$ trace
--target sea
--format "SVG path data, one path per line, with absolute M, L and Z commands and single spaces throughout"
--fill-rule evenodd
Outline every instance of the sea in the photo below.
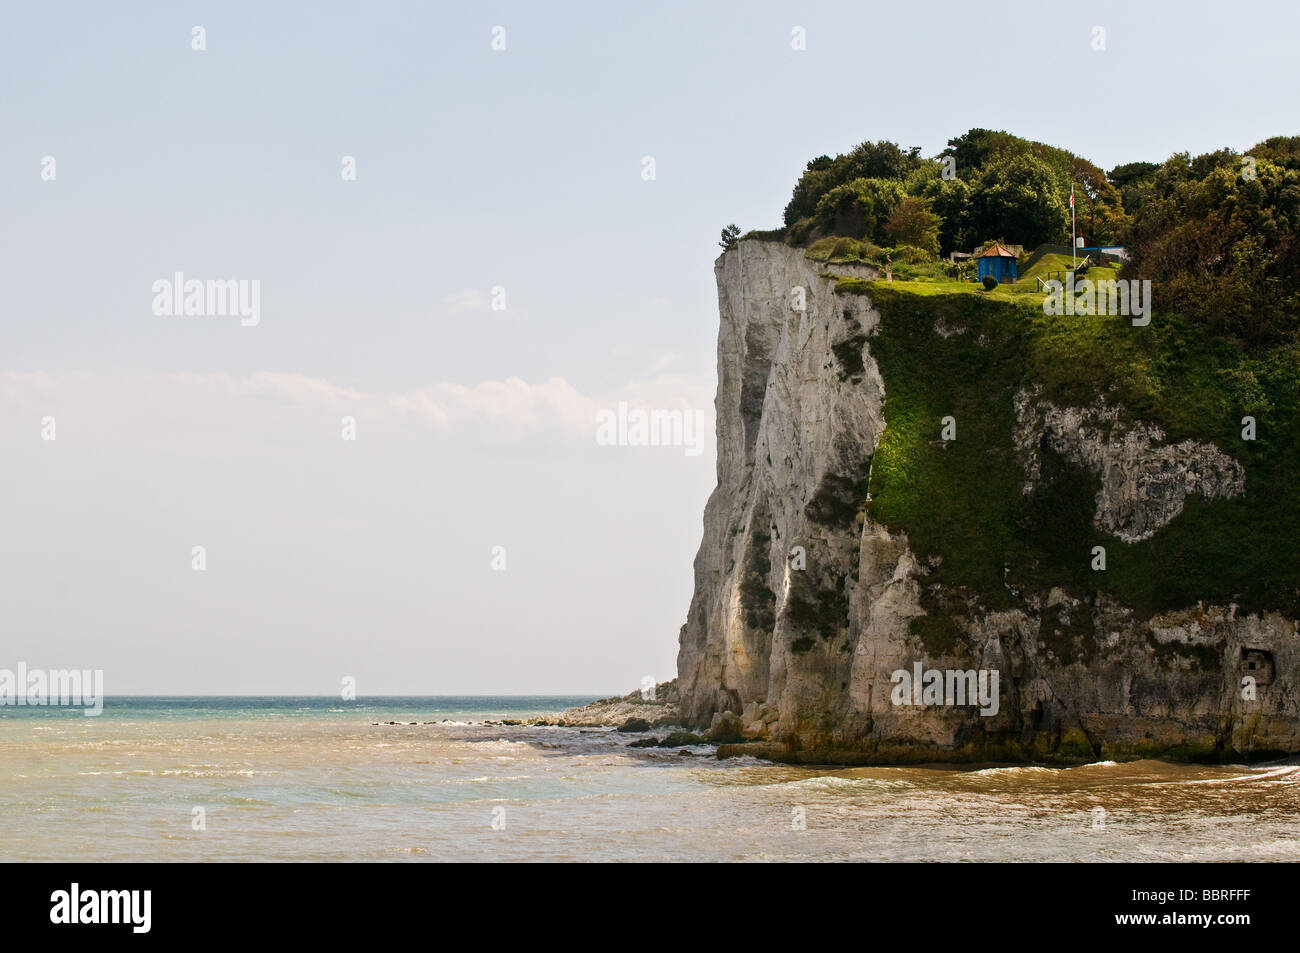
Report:
M 98 718 L 67 708 L 0 707 L 0 861 L 328 861 L 332 862 L 735 861 L 1300 861 L 1300 761 L 1198 767 L 1145 761 L 1060 768 L 1033 766 L 816 768 L 778 765 L 747 758 L 718 761 L 709 745 L 666 750 L 628 748 L 633 736 L 612 730 L 489 724 L 550 714 L 594 700 L 588 696 L 369 697 L 350 702 L 312 697 L 110 697 Z

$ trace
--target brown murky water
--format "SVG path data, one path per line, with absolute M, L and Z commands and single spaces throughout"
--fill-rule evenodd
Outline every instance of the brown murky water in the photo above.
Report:
M 452 720 L 433 724 L 371 725 L 371 721 L 418 720 L 408 709 L 388 713 L 375 701 L 364 712 L 339 710 L 107 713 L 99 718 L 4 713 L 0 720 L 0 860 L 705 860 L 898 860 L 967 861 L 1300 860 L 1300 765 L 1185 767 L 1149 761 L 1070 768 L 1004 767 L 970 770 L 915 768 L 807 769 L 744 760 L 717 762 L 706 747 L 693 754 L 627 749 L 628 736 L 609 731 L 489 726 Z

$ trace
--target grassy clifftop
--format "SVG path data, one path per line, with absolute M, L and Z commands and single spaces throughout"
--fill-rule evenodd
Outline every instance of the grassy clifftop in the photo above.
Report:
M 1084 597 L 1104 592 L 1144 613 L 1208 602 L 1295 614 L 1300 607 L 1300 453 L 1295 442 L 1300 416 L 1300 348 L 1292 344 L 1248 351 L 1230 338 L 1211 335 L 1202 324 L 1158 313 L 1148 327 L 1135 328 L 1122 318 L 1045 315 L 1038 298 L 938 290 L 933 285 L 878 281 L 843 290 L 868 292 L 882 315 L 869 346 L 886 382 L 886 429 L 874 460 L 870 484 L 872 517 L 894 530 L 906 532 L 917 554 L 941 559 L 931 580 L 968 591 L 991 609 L 1012 604 L 1012 592 L 1062 587 Z M 1038 385 L 1044 398 L 1062 406 L 1091 406 L 1100 397 L 1122 408 L 1123 418 L 1157 423 L 1173 442 L 1187 437 L 1211 442 L 1245 466 L 1246 493 L 1230 500 L 1190 496 L 1182 513 L 1148 539 L 1131 545 L 1093 526 L 1098 477 L 1045 450 L 1041 485 L 1032 496 L 1024 496 L 1025 465 L 1014 444 L 1014 395 L 1022 388 Z M 1091 569 L 1091 549 L 1106 547 L 1107 570 Z M 1242 439 L 1242 418 L 1256 417 L 1258 439 Z M 942 418 L 955 417 L 957 439 L 941 440 Z

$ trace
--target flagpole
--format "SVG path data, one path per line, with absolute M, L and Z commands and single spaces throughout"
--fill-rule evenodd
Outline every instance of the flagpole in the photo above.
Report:
M 1071 211 L 1071 238 L 1072 260 L 1072 271 L 1077 265 L 1077 261 L 1075 233 L 1076 229 L 1075 222 L 1075 211 L 1074 188 L 1073 183 L 1071 185 L 1070 205 Z

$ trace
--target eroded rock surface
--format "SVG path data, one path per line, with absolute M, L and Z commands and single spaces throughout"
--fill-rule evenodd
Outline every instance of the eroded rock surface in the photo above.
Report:
M 1300 639 L 1295 622 L 1277 615 L 1239 616 L 1234 607 L 1194 606 L 1145 620 L 1103 596 L 1087 602 L 1060 590 L 1022 595 L 1013 608 L 989 611 L 966 593 L 942 591 L 928 580 L 933 566 L 912 551 L 907 539 L 866 515 L 866 490 L 873 454 L 883 431 L 888 387 L 871 355 L 870 336 L 880 319 L 868 295 L 836 295 L 826 267 L 779 243 L 745 240 L 716 262 L 720 315 L 717 400 L 718 483 L 705 509 L 703 538 L 695 563 L 695 590 L 680 638 L 678 670 L 682 722 L 726 743 L 719 752 L 745 751 L 788 760 L 858 763 L 1042 760 L 1056 763 L 1151 756 L 1207 760 L 1300 752 Z M 1246 491 L 1241 464 L 1207 443 L 1166 444 L 1157 427 L 1124 427 L 1112 408 L 1055 408 L 1026 392 L 1018 396 L 1018 442 L 1025 456 L 1026 488 L 1033 489 L 1038 448 L 1049 447 L 1101 477 L 1096 523 L 1125 542 L 1145 539 L 1178 515 L 1188 494 L 1229 497 Z M 970 706 L 894 704 L 892 674 L 918 663 L 938 670 L 998 670 L 998 713 L 986 717 Z M 934 605 L 943 604 L 954 631 L 930 625 Z M 839 275 L 875 277 L 868 268 L 835 265 Z M 1252 698 L 1242 688 L 1247 675 L 1259 684 Z
M 1188 495 L 1231 498 L 1245 490 L 1245 473 L 1242 465 L 1212 444 L 1187 440 L 1168 445 L 1161 429 L 1149 424 L 1121 425 L 1118 408 L 1099 403 L 1089 407 L 1058 407 L 1022 390 L 1015 399 L 1018 425 L 1017 444 L 1028 457 L 1026 492 L 1031 492 L 1038 475 L 1040 449 L 1046 446 L 1100 476 L 1101 485 L 1097 500 L 1096 526 L 1130 543 L 1146 539 L 1181 513 Z
M 534 719 L 529 723 L 576 727 L 625 727 L 632 723 L 626 730 L 639 731 L 682 724 L 676 679 L 655 685 L 653 691 L 635 691 L 625 696 L 602 699 L 581 707 L 569 709 L 553 717 Z

